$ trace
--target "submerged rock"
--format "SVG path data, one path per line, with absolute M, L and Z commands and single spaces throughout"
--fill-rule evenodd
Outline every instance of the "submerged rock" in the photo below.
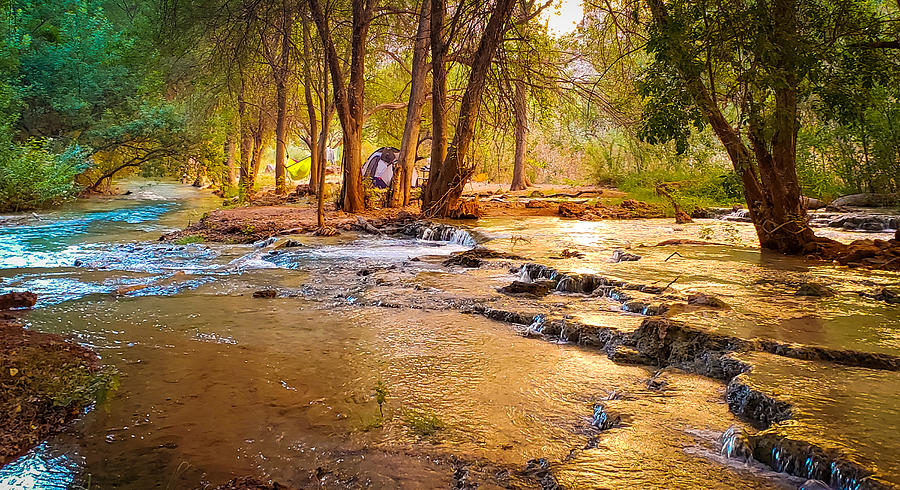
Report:
M 795 296 L 820 297 L 830 297 L 836 294 L 834 290 L 828 287 L 818 283 L 807 282 L 800 285 L 798 289 L 795 293 Z
M 621 416 L 609 412 L 603 404 L 599 404 L 594 407 L 593 417 L 591 425 L 597 429 L 603 431 L 618 427 L 621 425 Z
M 260 290 L 253 292 L 252 297 L 255 298 L 267 298 L 269 299 L 277 297 L 277 291 L 273 289 L 267 289 L 265 290 Z
M 550 471 L 550 466 L 548 461 L 544 458 L 537 458 L 528 461 L 525 469 L 520 472 L 521 475 L 529 477 L 538 480 L 542 490 L 557 490 L 561 488 L 555 478 Z
M 623 345 L 619 345 L 614 348 L 608 357 L 614 362 L 624 364 L 632 364 L 649 365 L 653 364 L 653 360 L 634 349 Z
M 216 490 L 294 490 L 294 488 L 277 482 L 267 482 L 251 477 L 242 477 L 238 478 L 235 478 L 214 488 Z
M 882 288 L 873 293 L 869 293 L 861 292 L 859 293 L 861 296 L 871 298 L 879 301 L 883 301 L 889 304 L 900 304 L 900 293 L 890 290 L 886 288 Z
M 637 261 L 641 259 L 641 256 L 634 254 L 628 253 L 621 249 L 615 249 L 609 261 L 610 262 L 615 263 L 627 261 Z
M 725 302 L 714 296 L 703 293 L 697 293 L 688 295 L 688 304 L 694 306 L 706 306 L 716 308 L 723 308 L 727 306 Z

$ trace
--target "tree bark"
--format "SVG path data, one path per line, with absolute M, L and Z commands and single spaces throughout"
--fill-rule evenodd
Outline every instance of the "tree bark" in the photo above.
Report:
M 428 204 L 436 200 L 435 187 L 431 183 L 440 177 L 442 165 L 447 153 L 447 123 L 446 119 L 447 101 L 447 75 L 445 62 L 447 53 L 447 49 L 443 37 L 443 27 L 446 10 L 446 0 L 431 0 L 430 34 L 432 61 L 432 137 L 431 160 L 428 178 L 425 189 L 422 190 L 422 205 L 423 211 Z
M 461 101 L 457 125 L 452 142 L 448 147 L 446 156 L 439 170 L 439 175 L 430 177 L 428 185 L 431 190 L 428 203 L 423 203 L 423 209 L 426 215 L 431 216 L 446 217 L 456 205 L 465 183 L 471 176 L 474 170 L 471 166 L 463 166 L 465 155 L 472 141 L 484 84 L 493 56 L 512 11 L 514 0 L 498 0 L 485 29 L 474 57 L 466 89 Z M 432 160 L 432 172 L 436 165 Z
M 226 184 L 231 187 L 235 186 L 238 181 L 238 174 L 235 170 L 236 157 L 235 155 L 236 151 L 233 133 L 230 130 L 226 135 L 226 140 L 224 150 L 226 157 Z
M 348 84 L 337 62 L 338 58 L 326 17 L 318 0 L 310 0 L 310 6 L 328 58 L 331 62 L 327 63 L 331 75 L 336 107 L 343 132 L 343 181 L 341 197 L 341 207 L 344 211 L 357 213 L 365 209 L 361 173 L 362 163 L 361 147 L 362 125 L 364 117 L 365 55 L 368 29 L 371 23 L 375 0 L 352 0 L 352 21 L 350 75 Z
M 287 77 L 289 69 L 290 54 L 290 32 L 291 24 L 289 11 L 285 0 L 282 0 L 282 11 L 281 34 L 282 40 L 280 60 L 277 66 L 273 67 L 276 73 L 276 102 L 277 106 L 276 127 L 275 178 L 275 192 L 279 195 L 287 194 L 286 183 L 286 168 L 285 164 L 286 148 L 286 137 L 287 87 Z
M 525 159 L 527 143 L 528 122 L 527 105 L 527 96 L 525 82 L 521 78 L 514 81 L 514 105 L 515 127 L 515 155 L 513 176 L 510 188 L 511 191 L 525 190 L 528 184 L 525 172 Z
M 242 75 L 241 85 L 238 96 L 238 106 L 240 129 L 240 161 L 239 184 L 239 200 L 242 202 L 249 197 L 252 192 L 253 185 L 251 175 L 252 133 L 250 119 L 246 106 L 245 93 L 245 82 Z
M 304 86 L 304 93 L 309 122 L 310 176 L 308 188 L 311 194 L 318 194 L 319 184 L 319 163 L 320 161 L 318 120 L 316 114 L 316 109 L 312 94 L 311 87 L 313 83 L 311 67 L 310 68 L 311 50 L 311 42 L 308 25 L 305 15 L 302 18 L 302 27 Z M 326 114 L 323 109 L 322 114 L 323 120 Z
M 410 94 L 407 110 L 405 125 L 401 140 L 400 153 L 397 164 L 397 169 L 391 183 L 391 207 L 401 207 L 409 204 L 418 139 L 421 123 L 423 108 L 426 99 L 425 86 L 427 67 L 426 57 L 429 44 L 429 30 L 431 6 L 431 0 L 422 0 L 415 42 L 413 51 Z

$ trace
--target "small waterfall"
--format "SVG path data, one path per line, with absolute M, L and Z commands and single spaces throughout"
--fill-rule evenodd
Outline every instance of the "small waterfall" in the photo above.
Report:
M 475 247 L 476 243 L 475 239 L 470 235 L 468 231 L 461 229 L 457 229 L 447 241 L 454 244 L 467 247 Z
M 422 223 L 418 222 L 414 224 L 407 226 L 404 231 L 405 234 L 427 241 L 440 241 L 471 248 L 476 246 L 477 242 L 473 236 L 467 230 L 444 224 Z
M 746 430 L 739 426 L 733 425 L 728 428 L 722 435 L 720 439 L 721 445 L 721 450 L 722 454 L 729 458 L 733 458 L 748 461 L 752 458 L 753 450 L 749 435 Z
M 544 327 L 545 319 L 544 315 L 536 315 L 533 320 L 533 321 L 526 331 L 541 333 Z

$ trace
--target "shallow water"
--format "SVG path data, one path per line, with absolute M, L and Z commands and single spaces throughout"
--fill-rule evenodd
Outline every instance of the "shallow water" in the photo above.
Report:
M 61 488 L 72 485 L 132 488 L 197 488 L 245 475 L 276 479 L 301 486 L 399 488 L 450 487 L 455 466 L 450 456 L 496 469 L 520 470 L 532 458 L 548 458 L 554 474 L 566 488 L 792 488 L 798 480 L 721 458 L 714 437 L 737 421 L 723 401 L 721 382 L 673 371 L 662 374 L 668 385 L 661 391 L 647 389 L 648 368 L 616 365 L 600 354 L 573 345 L 524 339 L 509 325 L 454 311 L 356 306 L 361 300 L 422 299 L 483 297 L 512 309 L 522 305 L 494 291 L 515 276 L 499 267 L 464 272 L 440 266 L 442 258 L 463 246 L 412 239 L 295 237 L 304 246 L 276 249 L 265 245 L 159 244 L 158 235 L 196 219 L 219 201 L 181 185 L 141 183 L 135 198 L 80 202 L 37 219 L 26 215 L 0 231 L 0 289 L 29 289 L 41 294 L 38 307 L 26 317 L 30 329 L 68 334 L 94 348 L 121 373 L 121 387 L 107 403 L 93 409 L 67 430 L 0 471 L 0 487 Z M 672 281 L 680 293 L 695 289 L 720 295 L 732 308 L 726 312 L 683 311 L 679 317 L 723 332 L 894 353 L 900 351 L 896 310 L 852 295 L 852 287 L 841 284 L 832 268 L 762 255 L 755 248 L 707 247 L 635 247 L 675 236 L 696 238 L 698 227 L 676 229 L 661 221 L 583 223 L 539 218 L 519 221 L 483 220 L 474 231 L 497 247 L 567 270 L 599 273 L 644 283 Z M 551 295 L 535 307 L 552 308 L 623 328 L 635 328 L 641 317 L 616 312 L 592 299 Z M 808 277 L 830 283 L 841 293 L 825 301 L 788 298 L 789 282 Z M 411 435 L 405 419 L 418 412 L 435 414 L 446 427 L 433 438 Z M 600 434 L 589 425 L 597 403 L 622 416 L 623 425 Z M 870 440 L 898 447 L 886 427 L 861 416 L 851 423 L 883 435 Z M 638 263 L 606 263 L 613 248 L 628 245 L 643 257 Z M 896 275 L 840 271 L 843 279 L 890 284 Z M 372 390 L 380 380 L 390 392 L 382 421 Z M 566 246 L 586 252 L 586 259 L 550 259 Z M 853 394 L 834 373 L 825 380 L 839 394 Z M 778 362 L 754 375 L 788 376 Z M 790 393 L 814 389 L 814 384 L 797 381 L 784 387 Z M 251 298 L 260 289 L 277 289 L 278 299 Z M 814 328 L 791 319 L 815 314 Z M 840 411 L 825 410 L 820 419 L 836 420 Z M 781 283 L 758 285 L 755 280 L 775 277 Z M 895 389 L 880 399 L 885 405 L 896 399 Z M 682 256 L 663 261 L 675 250 Z
M 684 225 L 674 225 L 668 220 L 612 221 L 585 222 L 553 218 L 481 220 L 475 229 L 494 239 L 489 246 L 525 255 L 532 261 L 552 266 L 565 272 L 592 273 L 642 284 L 671 285 L 671 292 L 686 294 L 700 292 L 717 296 L 729 306 L 723 310 L 688 308 L 671 316 L 717 332 L 748 338 L 757 337 L 841 349 L 900 354 L 900 314 L 897 306 L 861 296 L 882 287 L 900 287 L 900 273 L 858 270 L 815 263 L 763 252 L 756 248 L 727 245 L 693 245 L 651 246 L 664 240 L 679 238 L 698 240 L 702 229 L 712 229 L 712 241 L 733 237 L 748 245 L 756 243 L 752 225 L 706 220 Z M 794 294 L 803 282 L 822 283 L 838 293 L 832 298 L 799 297 Z M 613 249 L 624 247 L 643 258 L 633 262 L 609 263 Z M 887 235 L 851 233 L 832 230 L 831 237 L 845 241 L 863 238 L 891 238 Z M 565 247 L 585 253 L 584 259 L 559 259 L 559 254 Z
M 794 420 L 783 423 L 777 429 L 779 433 L 839 450 L 878 469 L 883 478 L 894 485 L 900 485 L 900 406 L 897 402 L 900 391 L 900 376 L 896 372 L 857 368 L 783 358 L 764 353 L 740 354 L 740 358 L 752 364 L 754 368 L 747 376 L 750 382 L 768 392 L 775 393 L 792 404 Z

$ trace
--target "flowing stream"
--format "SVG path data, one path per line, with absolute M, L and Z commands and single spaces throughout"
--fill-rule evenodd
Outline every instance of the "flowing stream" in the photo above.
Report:
M 82 201 L 54 212 L 5 218 L 0 233 L 0 290 L 30 290 L 39 294 L 38 306 L 25 317 L 29 329 L 72 335 L 118 369 L 122 384 L 107 402 L 92 409 L 67 429 L 0 470 L 0 488 L 206 488 L 245 474 L 310 488 L 445 488 L 460 484 L 460 467 L 496 486 L 519 477 L 530 460 L 546 458 L 558 483 L 568 488 L 797 488 L 805 480 L 722 456 L 716 438 L 729 426 L 742 424 L 723 401 L 723 382 L 671 369 L 662 374 L 665 388 L 651 386 L 654 368 L 616 364 L 597 352 L 564 342 L 548 342 L 522 337 L 513 326 L 453 309 L 372 306 L 435 297 L 504 299 L 494 290 L 517 277 L 506 268 L 463 271 L 440 264 L 448 254 L 472 247 L 471 237 L 568 271 L 609 274 L 623 280 L 672 284 L 680 293 L 696 290 L 719 296 L 731 307 L 723 311 L 688 309 L 673 316 L 718 332 L 877 353 L 900 354 L 900 316 L 896 307 L 858 295 L 859 291 L 898 284 L 898 274 L 846 271 L 766 255 L 751 247 L 643 247 L 677 235 L 696 239 L 706 226 L 721 238 L 752 245 L 752 230 L 748 225 L 711 222 L 676 227 L 661 220 L 585 223 L 546 218 L 482 220 L 471 233 L 434 240 L 342 236 L 334 238 L 294 237 L 303 245 L 279 250 L 268 245 L 175 244 L 156 241 L 163 232 L 186 226 L 220 203 L 203 192 L 170 183 L 135 182 L 130 196 Z M 753 379 L 797 401 L 801 424 L 873 461 L 889 482 L 900 485 L 900 399 L 897 373 L 845 368 L 759 354 L 754 360 Z M 633 328 L 642 319 L 588 299 L 550 295 L 547 304 L 576 318 Z M 792 295 L 800 280 L 827 282 L 839 294 L 821 301 Z M 598 404 L 622 416 L 620 426 L 600 433 L 590 423 Z M 608 263 L 613 249 L 626 247 L 643 257 L 637 262 Z M 424 418 L 442 426 L 429 436 L 413 429 Z M 374 389 L 380 382 L 390 392 L 380 413 Z M 554 259 L 562 248 L 578 248 L 585 258 Z M 253 298 L 254 291 L 276 290 L 278 298 Z

